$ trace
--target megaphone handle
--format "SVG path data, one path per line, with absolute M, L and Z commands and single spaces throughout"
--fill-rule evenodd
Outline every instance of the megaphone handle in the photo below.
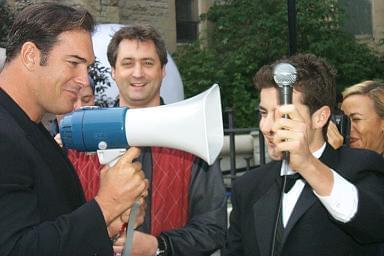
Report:
M 132 206 L 129 218 L 128 219 L 128 224 L 126 234 L 126 240 L 123 251 L 123 256 L 130 256 L 132 248 L 133 234 L 134 230 L 134 226 L 137 214 L 140 204 L 138 200 L 137 199 Z M 121 155 L 123 155 L 126 151 L 126 149 L 108 149 L 104 150 L 97 150 L 97 152 L 100 164 L 106 164 L 110 167 L 114 166 L 119 159 Z
M 140 205 L 139 201 L 135 201 L 131 209 L 130 215 L 128 220 L 128 224 L 126 234 L 126 241 L 124 246 L 123 255 L 124 256 L 130 256 L 132 248 L 133 235 L 135 222 L 138 210 Z
M 97 150 L 97 153 L 100 164 L 104 165 L 108 165 L 110 167 L 114 166 L 119 159 L 126 151 L 126 149 L 124 148 L 118 148 L 114 149 L 109 149 L 101 150 Z

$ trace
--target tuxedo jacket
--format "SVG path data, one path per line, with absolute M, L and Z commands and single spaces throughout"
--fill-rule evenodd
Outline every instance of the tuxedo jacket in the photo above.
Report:
M 22 110 L 4 91 L 0 89 L 0 245 L 0 255 L 4 256 L 11 255 L 45 256 L 61 255 L 65 256 L 82 255 L 112 255 L 112 245 L 109 238 L 102 212 L 95 200 L 85 203 L 83 192 L 78 178 L 72 166 L 61 149 L 42 125 L 32 122 Z
M 353 218 L 347 223 L 340 222 L 333 218 L 313 192 L 310 186 L 306 184 L 296 204 L 285 229 L 281 250 L 281 255 L 288 256 L 302 256 L 315 255 L 328 256 L 360 255 L 364 256 L 377 255 L 378 242 L 384 241 L 384 161 L 382 157 L 374 152 L 366 150 L 353 149 L 346 147 L 336 150 L 327 145 L 325 150 L 320 160 L 350 182 L 356 186 L 358 193 L 358 209 Z M 243 175 L 235 181 L 232 190 L 232 202 L 233 208 L 230 218 L 230 225 L 226 251 L 225 255 L 267 256 L 271 254 L 274 227 L 281 194 L 282 180 L 280 173 L 282 161 L 274 161 Z

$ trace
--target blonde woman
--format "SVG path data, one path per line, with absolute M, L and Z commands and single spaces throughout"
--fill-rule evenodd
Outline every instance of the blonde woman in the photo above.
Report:
M 343 92 L 343 99 L 341 107 L 342 111 L 351 119 L 350 147 L 359 148 L 363 148 L 378 152 L 378 153 L 383 155 L 384 151 L 384 83 L 376 81 L 365 81 L 346 88 Z M 340 147 L 343 141 L 343 139 L 333 122 L 330 122 L 327 134 L 329 143 L 335 148 Z

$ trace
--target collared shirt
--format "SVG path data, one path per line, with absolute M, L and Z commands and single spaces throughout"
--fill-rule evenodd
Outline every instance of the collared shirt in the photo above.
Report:
M 330 196 L 320 196 L 314 190 L 313 192 L 332 216 L 337 220 L 344 223 L 350 221 L 357 212 L 358 202 L 358 195 L 356 187 L 351 183 L 339 175 L 338 173 L 331 169 L 334 179 L 334 183 Z M 292 188 L 288 193 L 284 193 L 283 200 L 283 225 L 286 226 L 300 195 L 305 185 L 305 181 L 301 179 L 296 181 L 296 182 Z M 281 171 L 281 175 L 290 175 L 295 172 L 290 167 L 284 159 L 283 161 Z M 318 150 L 312 153 L 316 158 L 320 158 L 325 149 L 326 143 Z

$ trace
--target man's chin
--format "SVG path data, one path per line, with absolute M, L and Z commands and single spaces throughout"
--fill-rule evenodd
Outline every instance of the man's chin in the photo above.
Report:
M 56 108 L 46 109 L 47 112 L 56 115 L 61 115 L 63 116 L 70 113 L 74 111 L 74 106 L 75 102 L 72 103 L 72 101 L 68 101 L 66 102 L 62 102 L 59 108 Z
M 268 149 L 268 154 L 271 160 L 281 160 L 282 158 L 282 153 L 276 150 L 272 149 Z

